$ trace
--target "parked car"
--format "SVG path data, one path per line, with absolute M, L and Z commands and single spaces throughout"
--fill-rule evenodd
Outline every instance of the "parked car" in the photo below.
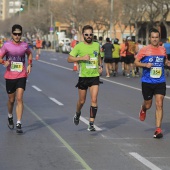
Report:
M 56 52 L 69 53 L 71 50 L 71 45 L 70 47 L 71 40 L 68 38 L 62 38 L 64 39 L 60 39 L 58 43 L 56 45 Z

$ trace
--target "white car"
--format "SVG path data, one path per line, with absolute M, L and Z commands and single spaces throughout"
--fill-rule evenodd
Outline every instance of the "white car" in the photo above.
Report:
M 71 45 L 70 47 L 71 40 L 68 38 L 62 38 L 64 39 L 60 39 L 58 43 L 56 45 L 56 52 L 58 52 L 69 53 L 71 50 Z

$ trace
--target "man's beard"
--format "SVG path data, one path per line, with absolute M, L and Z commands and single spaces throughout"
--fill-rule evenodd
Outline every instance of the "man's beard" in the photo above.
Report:
M 84 42 L 85 40 L 89 45 L 92 41 L 92 38 L 88 38 L 88 40 L 85 36 L 84 38 Z

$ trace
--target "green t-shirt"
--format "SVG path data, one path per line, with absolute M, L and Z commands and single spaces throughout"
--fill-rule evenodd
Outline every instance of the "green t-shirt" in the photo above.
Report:
M 118 44 L 114 44 L 114 50 L 112 54 L 112 58 L 119 58 L 120 56 L 120 45 Z
M 74 49 L 70 52 L 70 55 L 74 57 L 82 57 L 86 55 L 89 55 L 90 57 L 90 61 L 79 61 L 79 77 L 95 77 L 99 76 L 98 65 L 99 56 L 100 50 L 100 46 L 98 42 L 92 42 L 92 44 L 85 44 L 84 42 L 80 42 L 80 43 L 76 45 Z

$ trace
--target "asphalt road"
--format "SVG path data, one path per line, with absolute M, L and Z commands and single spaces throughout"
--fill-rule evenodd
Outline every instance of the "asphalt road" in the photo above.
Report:
M 90 97 L 88 93 L 86 102 L 82 110 L 82 117 L 79 125 L 75 126 L 72 119 L 75 113 L 76 104 L 78 97 L 78 93 L 75 87 L 79 75 L 73 71 L 73 64 L 67 63 L 67 54 L 62 54 L 43 50 L 39 61 L 34 60 L 33 65 L 32 72 L 28 79 L 26 90 L 24 96 L 24 113 L 22 121 L 24 134 L 18 136 L 14 130 L 9 130 L 7 126 L 7 96 L 5 90 L 5 82 L 3 76 L 5 68 L 1 65 L 0 70 L 0 132 L 1 136 L 0 141 L 0 170 L 92 170 L 170 170 L 170 116 L 169 112 L 170 104 L 170 77 L 167 78 L 167 94 L 164 103 L 164 115 L 162 127 L 164 135 L 163 139 L 153 139 L 153 135 L 155 128 L 155 102 L 147 114 L 146 122 L 139 122 L 138 115 L 143 99 L 141 93 L 140 78 L 125 78 L 120 73 L 118 77 L 105 78 L 105 72 L 101 78 L 104 83 L 100 87 L 98 99 L 98 112 L 96 118 L 95 124 L 97 131 L 93 132 L 87 131 L 87 127 L 90 107 Z M 16 117 L 14 114 L 14 120 L 16 123 Z

